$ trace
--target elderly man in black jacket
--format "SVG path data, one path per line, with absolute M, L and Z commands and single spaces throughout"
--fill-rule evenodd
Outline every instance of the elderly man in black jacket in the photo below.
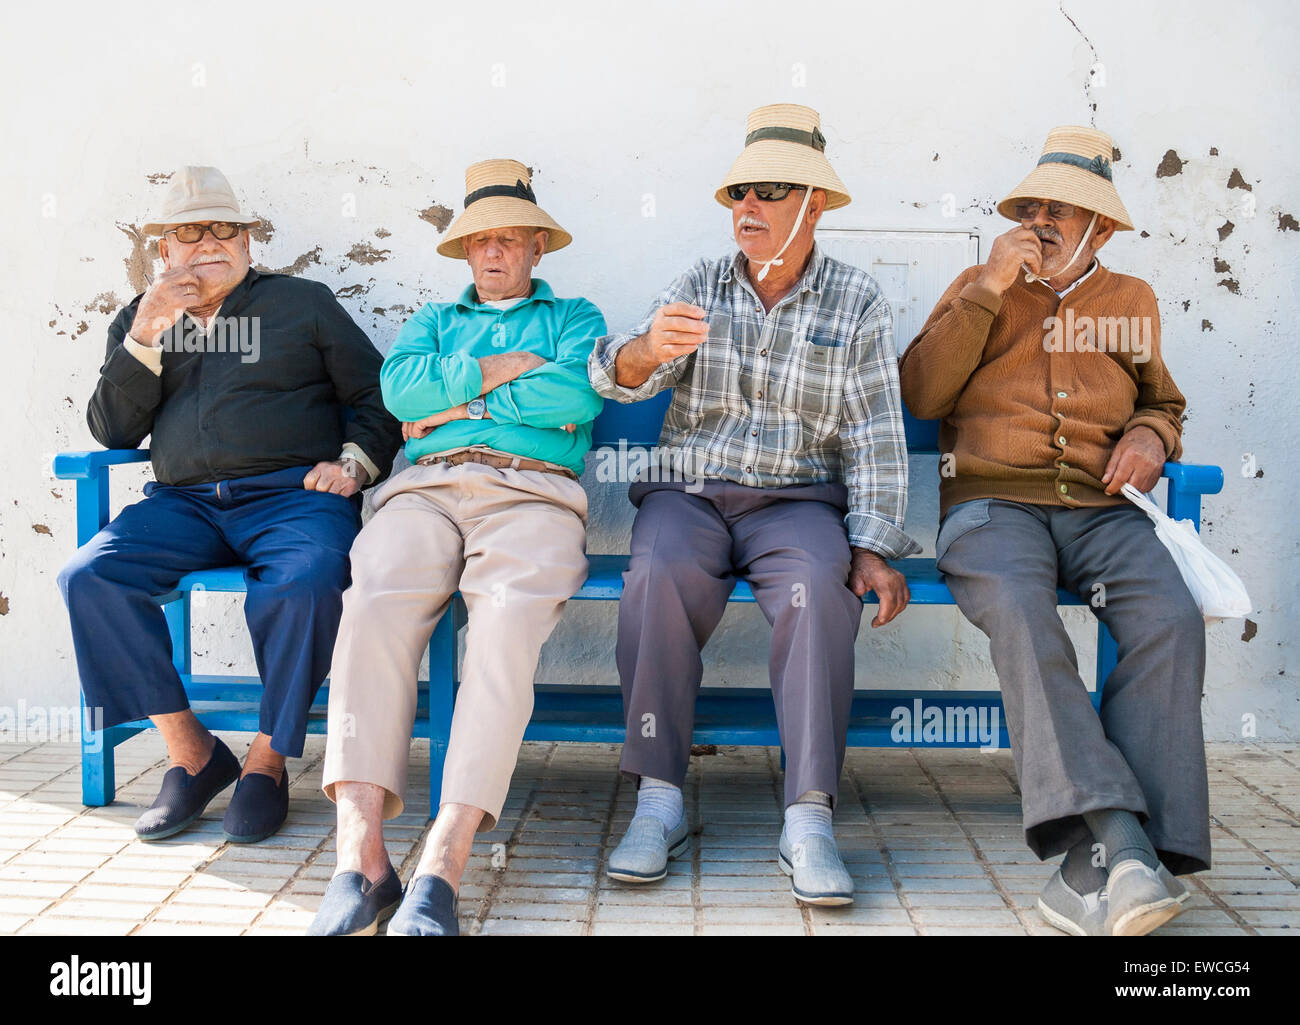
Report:
M 174 176 L 161 213 L 145 230 L 162 235 L 158 248 L 166 270 L 116 317 L 109 330 L 106 359 L 87 413 L 94 438 L 109 448 L 135 448 L 149 434 L 154 476 L 143 500 L 131 505 L 75 554 L 58 578 L 71 618 L 74 645 L 86 705 L 102 709 L 104 727 L 149 717 L 166 741 L 170 764 L 156 802 L 136 823 L 136 833 L 147 841 L 174 835 L 197 820 L 212 797 L 239 779 L 223 822 L 227 840 L 256 843 L 278 830 L 288 810 L 287 756 L 301 756 L 309 707 L 328 670 L 349 572 L 348 552 L 360 524 L 360 489 L 386 475 L 401 439 L 400 426 L 383 406 L 378 377 L 382 357 L 324 284 L 251 269 L 248 227 L 260 222 L 242 214 L 227 179 L 214 167 L 185 167 Z M 246 616 L 264 689 L 258 731 L 244 765 L 194 717 L 171 659 L 167 625 L 154 596 L 171 590 L 185 573 L 230 564 L 246 565 Z M 355 414 L 344 424 L 344 406 Z

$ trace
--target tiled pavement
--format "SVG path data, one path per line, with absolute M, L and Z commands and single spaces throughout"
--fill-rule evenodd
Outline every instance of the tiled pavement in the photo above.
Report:
M 617 749 L 611 745 L 526 744 L 499 827 L 478 841 L 460 893 L 463 933 L 925 935 L 970 933 L 1061 935 L 1040 920 L 1033 905 L 1053 866 L 1038 863 L 1024 845 L 1010 753 L 926 750 L 850 750 L 835 821 L 840 848 L 859 885 L 854 905 L 839 910 L 798 907 L 773 858 L 782 802 L 776 749 L 723 748 L 694 755 L 686 790 L 688 813 L 697 831 L 690 856 L 673 863 L 667 880 L 648 887 L 625 886 L 604 878 L 603 865 L 635 807 L 634 791 L 617 773 Z M 0 933 L 115 934 L 295 934 L 304 931 L 334 868 L 334 811 L 319 789 L 323 741 L 311 737 L 305 758 L 292 761 L 293 801 L 288 823 L 275 837 L 253 847 L 224 844 L 219 824 L 230 790 L 210 806 L 200 825 L 169 841 L 147 845 L 136 841 L 130 825 L 156 793 L 166 766 L 161 740 L 151 730 L 118 748 L 118 803 L 102 809 L 81 806 L 78 750 L 70 744 L 0 745 Z M 1300 934 L 1300 749 L 1289 745 L 1211 745 L 1209 750 L 1215 869 L 1194 879 L 1189 909 L 1164 929 L 1183 934 Z M 427 823 L 427 742 L 413 744 L 408 813 L 387 825 L 388 849 L 405 878 L 413 868 Z M 248 737 L 233 734 L 224 738 L 241 757 Z

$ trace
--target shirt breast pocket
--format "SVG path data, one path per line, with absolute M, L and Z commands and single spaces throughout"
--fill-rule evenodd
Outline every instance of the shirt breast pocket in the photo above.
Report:
M 817 442 L 838 430 L 842 395 L 847 368 L 848 353 L 846 345 L 802 339 L 791 346 L 783 373 L 779 395 L 785 410 L 798 416 L 804 428 L 806 442 Z

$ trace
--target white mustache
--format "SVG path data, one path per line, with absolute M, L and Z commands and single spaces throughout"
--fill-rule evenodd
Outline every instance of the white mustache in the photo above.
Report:
M 212 255 L 208 256 L 198 257 L 191 262 L 190 266 L 196 266 L 215 263 L 230 263 L 229 257 Z
M 742 215 L 737 227 L 738 230 L 747 226 L 750 226 L 765 230 L 770 230 L 770 225 L 749 215 Z

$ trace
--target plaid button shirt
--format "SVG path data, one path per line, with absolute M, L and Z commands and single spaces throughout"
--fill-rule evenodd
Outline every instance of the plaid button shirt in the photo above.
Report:
M 893 559 L 920 551 L 920 546 L 902 531 L 907 498 L 908 468 L 890 307 L 873 279 L 861 270 L 827 257 L 816 246 L 799 284 L 767 313 L 747 277 L 744 254 L 699 262 L 660 293 L 644 319 L 630 331 L 598 338 L 587 367 L 596 392 L 621 402 L 639 402 L 668 387 L 674 388 L 659 446 L 684 455 L 684 470 L 694 478 L 728 480 L 754 487 L 776 487 L 842 479 L 849 492 L 849 510 L 845 521 L 850 543 Z M 649 331 L 657 309 L 679 300 L 705 309 L 710 329 L 708 339 L 694 351 L 662 365 L 637 389 L 621 387 L 615 381 L 615 359 L 622 346 Z

